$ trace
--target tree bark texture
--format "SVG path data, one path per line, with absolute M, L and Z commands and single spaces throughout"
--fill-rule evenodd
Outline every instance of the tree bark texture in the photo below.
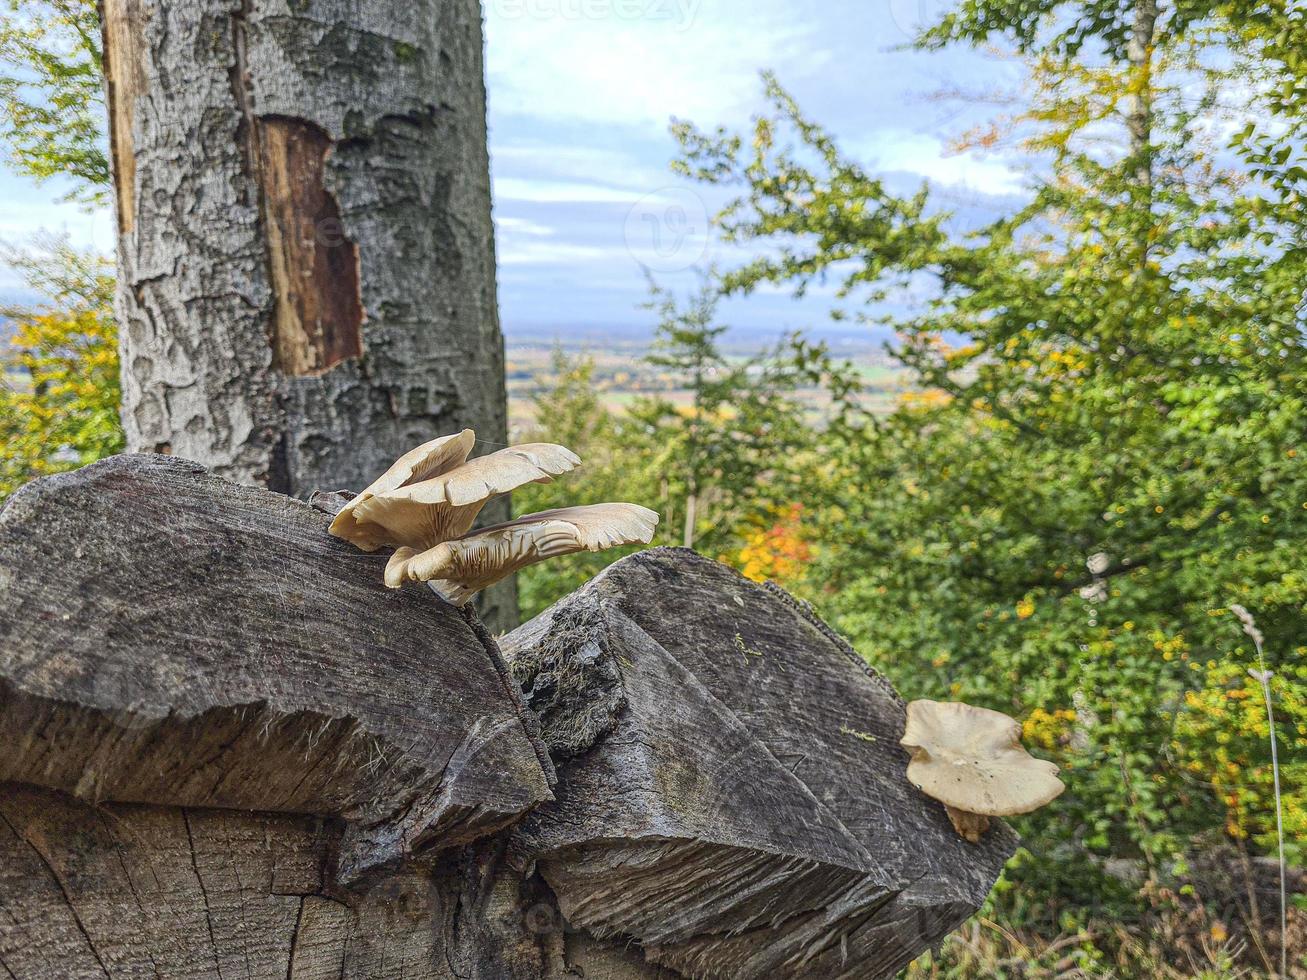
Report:
M 497 317 L 479 2 L 467 0 L 103 0 L 104 47 L 117 212 L 124 425 L 129 448 L 197 459 L 222 476 L 301 497 L 316 488 L 362 488 L 411 446 L 465 426 L 476 428 L 483 452 L 507 441 L 502 341 Z M 512 583 L 496 591 L 502 628 L 516 621 Z M 486 522 L 508 519 L 506 500 L 487 507 Z
M 28 485 L 0 510 L 0 895 L 0 977 L 410 977 L 443 980 L 885 978 L 941 939 L 980 906 L 1016 842 L 999 821 L 979 846 L 959 840 L 941 807 L 907 783 L 903 706 L 894 690 L 799 602 L 682 549 L 658 549 L 629 558 L 497 644 L 475 618 L 416 586 L 392 592 L 381 585 L 384 556 L 363 555 L 325 532 L 339 497 L 306 502 L 226 481 L 176 457 L 134 454 Z

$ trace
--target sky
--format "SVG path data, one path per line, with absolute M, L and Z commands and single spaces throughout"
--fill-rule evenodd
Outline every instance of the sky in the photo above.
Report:
M 674 116 L 706 127 L 743 127 L 764 107 L 760 71 L 773 70 L 809 115 L 834 133 L 845 150 L 904 193 L 929 180 L 945 205 L 975 215 L 1004 213 L 1021 190 L 1023 177 L 1013 162 L 950 155 L 947 146 L 982 110 L 929 98 L 939 90 L 1012 85 L 1018 78 L 1016 65 L 990 54 L 959 50 L 936 54 L 901 50 L 917 27 L 951 6 L 949 0 L 485 0 L 489 123 L 502 323 L 508 336 L 648 328 L 646 270 L 667 287 L 687 288 L 701 267 L 729 267 L 745 254 L 714 241 L 707 216 L 724 200 L 720 191 L 678 178 L 667 167 L 676 149 L 667 127 Z M 57 202 L 65 188 L 55 180 L 42 185 L 0 170 L 0 239 L 17 242 L 44 228 L 112 252 L 111 216 Z M 765 332 L 828 326 L 829 290 L 817 289 L 801 302 L 779 289 L 728 303 L 721 316 L 733 326 Z M 16 289 L 13 275 L 0 269 L 0 294 Z

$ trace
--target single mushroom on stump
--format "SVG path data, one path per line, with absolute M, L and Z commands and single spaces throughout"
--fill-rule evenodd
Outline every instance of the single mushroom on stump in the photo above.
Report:
M 403 528 L 393 530 L 384 524 L 360 519 L 357 510 L 375 497 L 383 497 L 392 491 L 438 476 L 466 462 L 474 446 L 475 435 L 472 429 L 464 429 L 457 434 L 441 437 L 418 446 L 397 459 L 383 475 L 358 494 L 348 499 L 335 515 L 329 529 L 332 534 L 354 544 L 362 550 L 371 552 L 388 545 L 397 547 L 403 535 Z
M 530 444 L 512 447 L 473 460 L 467 459 L 476 439 L 473 430 L 465 429 L 460 433 L 434 440 L 406 453 L 377 480 L 344 506 L 330 525 L 331 533 L 369 552 L 384 546 L 403 547 L 420 552 L 467 533 L 486 504 L 493 498 L 531 482 L 546 483 L 580 464 L 580 459 L 568 449 L 554 444 Z
M 900 743 L 913 751 L 906 775 L 925 794 L 943 803 L 956 832 L 971 843 L 978 843 L 989 828 L 990 818 L 1024 814 L 1042 807 L 1060 795 L 1066 787 L 1057 777 L 1058 767 L 1052 763 L 1032 757 L 1020 743 L 1021 725 L 1003 713 L 965 704 L 919 700 L 908 704 L 906 728 Z

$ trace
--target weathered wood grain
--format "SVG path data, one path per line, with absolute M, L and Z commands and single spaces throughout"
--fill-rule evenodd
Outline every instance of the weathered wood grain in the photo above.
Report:
M 550 762 L 528 732 L 526 715 L 488 637 L 424 590 L 389 591 L 381 583 L 382 558 L 367 556 L 326 534 L 327 516 L 291 498 L 218 480 L 194 464 L 163 456 L 123 456 L 27 486 L 0 513 L 0 746 L 0 778 L 61 790 L 83 799 L 316 814 L 348 821 L 338 872 L 346 882 L 426 847 L 450 847 L 490 833 L 549 797 Z
M 445 850 L 431 867 L 410 867 L 360 892 L 340 892 L 330 886 L 330 852 L 341 843 L 339 822 L 291 815 L 118 804 L 92 806 L 48 790 L 0 782 L 0 977 L 27 980 L 102 978 L 241 978 L 245 980 L 496 980 L 663 980 L 677 975 L 645 963 L 639 952 L 563 931 L 562 920 L 546 888 L 509 872 L 501 858 L 502 843 Z
M 871 978 L 890 976 L 979 907 L 1015 842 L 1001 823 L 976 847 L 957 839 L 942 809 L 907 783 L 903 706 L 892 688 L 798 602 L 689 552 L 665 548 L 629 558 L 504 640 L 507 662 L 474 613 L 451 608 L 420 587 L 391 592 L 380 583 L 385 556 L 365 556 L 324 531 L 338 494 L 307 504 L 264 490 L 238 487 L 171 456 L 125 456 L 27 486 L 0 511 L 0 888 L 0 977 L 430 978 L 436 980 Z
M 0 960 L 14 977 L 165 976 L 277 978 L 398 977 L 448 977 L 434 959 L 435 889 L 430 882 L 409 874 L 364 897 L 351 896 L 349 903 L 325 895 L 322 870 L 333 835 L 330 827 L 310 818 L 123 805 L 85 806 L 44 791 L 8 787 L 0 797 L 0 845 L 6 857 L 0 878 Z
M 979 847 L 958 839 L 940 805 L 918 793 L 906 780 L 907 755 L 899 746 L 905 711 L 894 690 L 809 611 L 781 591 L 753 584 L 720 564 L 679 549 L 657 549 L 624 560 L 501 643 L 561 768 L 557 799 L 538 808 L 514 831 L 513 848 L 524 866 L 538 866 L 570 924 L 597 935 L 637 940 L 648 957 L 690 977 L 889 977 L 978 909 L 1016 843 L 1013 833 L 999 823 Z

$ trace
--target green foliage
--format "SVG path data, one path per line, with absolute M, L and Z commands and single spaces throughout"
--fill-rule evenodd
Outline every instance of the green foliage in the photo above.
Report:
M 553 354 L 553 383 L 534 399 L 536 428 L 531 440 L 556 442 L 572 449 L 584 460 L 581 478 L 561 478 L 554 483 L 528 485 L 515 492 L 512 499 L 518 515 L 562 507 L 624 500 L 652 507 L 657 505 L 657 493 L 642 476 L 645 464 L 642 451 L 626 419 L 609 411 L 594 392 L 592 362 L 569 359 L 559 349 Z M 575 590 L 617 558 L 639 549 L 632 548 L 562 557 L 526 569 L 518 575 L 519 599 L 523 619 L 532 617 L 568 593 Z
M 118 418 L 119 385 L 116 328 L 112 315 L 113 269 L 99 257 L 77 251 L 61 241 L 46 241 L 32 254 L 5 248 L 0 261 L 20 272 L 30 287 L 49 301 L 38 309 L 0 309 L 0 321 L 10 333 L 0 357 L 0 498 L 36 477 L 90 463 L 123 447 Z M 93 207 L 108 204 L 110 176 L 104 137 L 103 83 L 97 5 L 89 0 L 3 0 L 5 14 L 0 19 L 0 138 L 16 171 L 39 181 L 58 175 L 72 178 L 74 186 L 67 196 Z
M 944 16 L 938 24 L 923 32 L 918 44 L 935 49 L 958 43 L 978 45 L 996 41 L 1010 41 L 1021 53 L 1044 52 L 1064 56 L 1091 55 L 1102 49 L 1113 59 L 1124 60 L 1141 3 L 1117 0 L 961 0 L 956 9 Z M 1211 0 L 1169 0 L 1166 4 L 1172 34 L 1177 36 L 1208 15 L 1219 5 Z M 1151 7 L 1162 8 L 1160 0 L 1153 0 Z
M 948 937 L 938 950 L 923 955 L 902 974 L 906 980 L 972 980 L 978 976 L 998 980 L 1053 980 L 1057 978 L 1144 978 L 1156 980 L 1246 980 L 1250 972 L 1239 964 L 1237 944 L 1231 942 L 1219 918 L 1206 913 L 1200 901 L 1187 899 L 1181 908 L 1170 901 L 1159 902 L 1159 913 L 1145 922 L 1103 918 L 1088 928 L 1071 917 L 1063 918 L 1060 933 L 1052 936 L 1013 928 L 1010 923 L 1031 920 L 1027 888 L 1017 886 L 1006 877 L 1000 879 L 983 910 L 959 931 Z M 1201 937 L 1180 958 L 1167 945 L 1168 933 L 1180 924 L 1190 937 Z M 1022 849 L 1008 866 L 1030 881 L 1032 856 Z M 1111 879 L 1076 882 L 1082 888 L 1113 891 Z
M 0 140 L 7 144 L 12 164 L 19 173 L 43 180 L 56 175 L 72 176 L 76 184 L 69 196 L 88 204 L 107 205 L 111 172 L 104 146 L 103 84 L 97 7 L 91 0 L 2 0 L 9 14 L 0 20 Z
M 39 309 L 0 309 L 14 334 L 0 356 L 0 446 L 0 499 L 34 478 L 84 465 L 122 449 L 122 435 L 118 420 L 119 382 L 116 330 L 111 310 L 113 281 L 106 263 L 92 255 L 76 251 L 63 242 L 49 242 L 36 254 L 7 254 L 7 262 L 25 273 L 29 286 L 46 294 L 51 304 Z
M 851 413 L 856 384 L 844 367 L 833 362 L 824 348 L 791 336 L 759 358 L 730 358 L 721 351 L 714 293 L 704 289 L 684 300 L 655 287 L 650 307 L 659 318 L 656 340 L 647 360 L 663 369 L 684 397 L 651 396 L 639 399 L 628 412 L 613 414 L 600 402 L 591 385 L 592 365 L 555 356 L 553 385 L 536 399 L 537 439 L 560 442 L 573 448 L 585 460 L 582 479 L 525 487 L 513 495 L 517 512 L 526 513 L 567 505 L 623 500 L 657 509 L 661 517 L 656 544 L 691 544 L 706 554 L 735 561 L 761 528 L 771 527 L 793 502 L 815 493 L 814 480 L 824 463 L 824 452 L 794 395 L 801 388 L 819 384 L 831 395 L 830 425 L 837 426 Z M 616 551 L 555 560 L 526 570 L 518 579 L 524 616 L 534 615 L 626 552 Z
M 688 394 L 689 404 L 678 404 L 664 397 L 642 398 L 633 405 L 629 416 L 643 437 L 651 463 L 661 478 L 664 516 L 660 539 L 721 556 L 739 548 L 741 527 L 768 522 L 774 513 L 804 496 L 823 449 L 812 439 L 812 427 L 794 396 L 800 388 L 821 386 L 830 392 L 837 411 L 844 411 L 856 385 L 846 370 L 832 361 L 825 348 L 794 336 L 784 338 L 774 349 L 754 358 L 728 358 L 718 343 L 726 328 L 715 324 L 717 296 L 706 286 L 681 306 L 672 294 L 655 289 L 651 305 L 660 320 L 649 362 L 671 372 Z
M 810 597 L 911 695 L 962 699 L 1000 709 L 1024 721 L 1028 738 L 1065 768 L 1070 790 L 1053 806 L 1018 823 L 1031 848 L 1054 872 L 1036 874 L 1034 862 L 1013 870 L 1012 883 L 1031 911 L 1080 907 L 1072 921 L 1085 921 L 1104 892 L 1072 869 L 1137 859 L 1152 882 L 1164 881 L 1191 848 L 1221 838 L 1271 845 L 1274 822 L 1265 720 L 1257 723 L 1245 670 L 1256 663 L 1227 607 L 1237 602 L 1254 611 L 1268 638 L 1283 756 L 1298 759 L 1306 746 L 1307 579 L 1300 559 L 1307 544 L 1307 345 L 1303 334 L 1302 174 L 1287 165 L 1301 146 L 1271 121 L 1262 143 L 1243 138 L 1250 166 L 1231 172 L 1224 149 L 1201 135 L 1222 124 L 1218 106 L 1231 77 L 1204 67 L 1203 53 L 1256 32 L 1282 59 L 1283 84 L 1269 87 L 1264 119 L 1300 106 L 1301 58 L 1264 24 L 1199 18 L 1217 5 L 1170 5 L 1143 57 L 1125 43 L 1140 4 L 966 2 L 923 43 L 1007 39 L 1031 56 L 1030 110 L 1008 124 L 1047 176 L 1017 213 L 967 235 L 924 193 L 898 198 L 840 150 L 769 76 L 770 109 L 747 136 L 677 124 L 683 173 L 744 190 L 719 216 L 728 239 L 758 245 L 759 258 L 723 276 L 723 289 L 744 294 L 764 282 L 804 287 L 823 275 L 841 281 L 841 312 L 884 318 L 879 300 L 928 293 L 917 316 L 895 316 L 901 357 L 925 392 L 852 439 L 829 433 L 830 478 L 817 517 Z M 1288 826 L 1302 827 L 1307 768 L 1294 760 L 1284 772 Z

